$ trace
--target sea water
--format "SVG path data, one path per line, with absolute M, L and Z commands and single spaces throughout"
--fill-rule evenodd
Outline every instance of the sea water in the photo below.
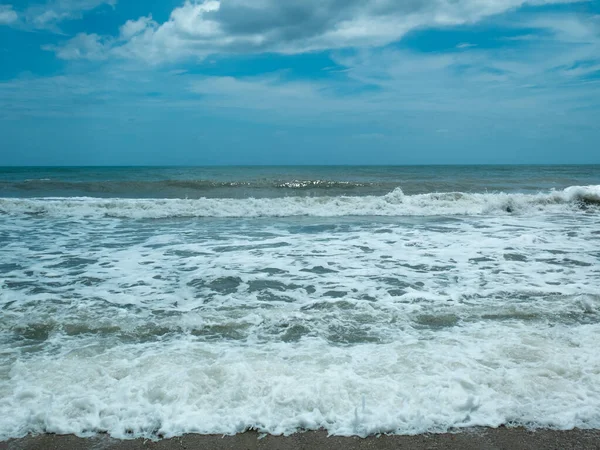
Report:
M 102 431 L 119 438 L 175 436 L 190 432 L 230 434 L 250 429 L 277 434 L 322 428 L 335 435 L 438 432 L 473 426 L 519 425 L 565 429 L 600 428 L 600 166 L 472 167 L 295 167 L 171 168 L 0 168 L 0 440 L 43 432 L 88 435 Z

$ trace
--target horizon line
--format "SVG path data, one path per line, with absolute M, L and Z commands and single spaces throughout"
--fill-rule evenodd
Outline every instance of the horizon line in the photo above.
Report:
M 600 162 L 592 163 L 450 163 L 412 164 L 408 163 L 404 164 L 192 164 L 188 165 L 182 164 L 142 164 L 138 165 L 124 164 L 105 165 L 103 164 L 81 165 L 59 165 L 55 164 L 47 165 L 0 165 L 0 169 L 29 168 L 227 168 L 231 168 L 282 167 L 472 167 L 493 166 L 497 167 L 508 166 L 512 167 L 559 166 L 600 166 Z

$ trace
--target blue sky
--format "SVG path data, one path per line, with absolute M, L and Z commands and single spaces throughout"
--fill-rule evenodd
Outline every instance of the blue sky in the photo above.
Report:
M 600 163 L 600 1 L 563 0 L 264 0 L 61 0 L 37 1 L 0 1 L 0 165 L 398 164 L 531 163 Z

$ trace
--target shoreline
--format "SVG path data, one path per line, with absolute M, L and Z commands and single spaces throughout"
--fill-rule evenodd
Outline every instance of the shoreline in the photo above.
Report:
M 80 438 L 73 435 L 43 434 L 0 442 L 0 450 L 86 450 L 90 449 L 115 450 L 128 450 L 149 449 L 160 450 L 193 449 L 220 450 L 230 449 L 259 450 L 286 450 L 321 449 L 329 450 L 364 449 L 399 449 L 424 450 L 445 449 L 468 450 L 483 449 L 487 450 L 504 449 L 516 450 L 575 449 L 600 449 L 600 429 L 583 430 L 579 429 L 562 431 L 547 429 L 534 429 L 500 427 L 467 429 L 455 433 L 408 435 L 389 435 L 371 436 L 366 438 L 352 437 L 328 436 L 326 431 L 306 431 L 287 436 L 262 435 L 257 432 L 251 431 L 231 436 L 190 434 L 178 437 L 156 441 L 141 438 L 129 440 L 114 439 L 105 434 L 101 434 L 87 438 Z

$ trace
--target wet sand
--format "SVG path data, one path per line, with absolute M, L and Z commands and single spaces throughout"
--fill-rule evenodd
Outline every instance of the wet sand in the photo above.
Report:
M 290 450 L 318 449 L 331 450 L 366 449 L 386 449 L 429 450 L 441 449 L 472 450 L 478 449 L 493 450 L 534 450 L 600 449 L 600 430 L 573 430 L 567 431 L 541 430 L 531 431 L 521 428 L 509 428 L 501 427 L 497 429 L 475 429 L 453 434 L 428 434 L 412 436 L 374 436 L 364 439 L 356 437 L 328 437 L 326 432 L 320 431 L 300 433 L 289 436 L 261 436 L 253 431 L 233 436 L 207 435 L 188 435 L 177 438 L 154 441 L 141 439 L 131 440 L 116 440 L 104 435 L 84 439 L 69 435 L 41 435 L 0 442 L 0 450 L 133 450 L 144 449 L 165 450 L 194 449 L 221 450 L 231 449 Z

